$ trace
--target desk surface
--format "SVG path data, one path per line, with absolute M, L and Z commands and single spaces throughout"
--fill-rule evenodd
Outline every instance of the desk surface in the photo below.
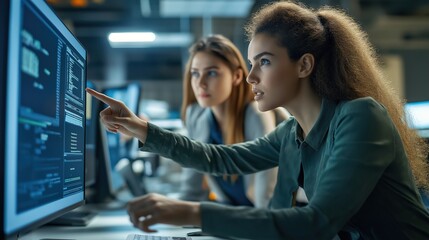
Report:
M 143 234 L 147 234 L 133 227 L 125 210 L 100 210 L 87 226 L 83 227 L 65 226 L 44 226 L 29 233 L 19 238 L 22 240 L 37 240 L 41 239 L 50 240 L 56 240 L 60 239 L 69 240 L 125 240 L 127 235 L 132 233 Z M 159 224 L 154 226 L 153 228 L 159 231 L 156 233 L 150 233 L 150 235 L 165 236 L 170 236 L 185 237 L 188 232 L 198 231 L 200 229 L 191 229 L 168 225 Z M 210 240 L 219 239 L 221 238 L 209 237 L 193 237 L 193 239 L 202 240 Z

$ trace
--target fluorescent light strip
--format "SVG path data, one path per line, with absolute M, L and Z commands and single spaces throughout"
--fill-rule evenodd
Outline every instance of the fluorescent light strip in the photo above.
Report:
M 135 41 L 131 41 L 129 37 L 123 39 L 126 41 L 112 41 L 109 34 L 109 43 L 111 47 L 116 48 L 137 48 L 160 47 L 189 47 L 192 43 L 194 39 L 192 34 L 188 33 L 156 33 L 156 39 L 150 42 L 146 41 L 147 42 L 139 41 L 141 42 Z
M 152 32 L 120 32 L 116 33 L 110 33 L 108 37 L 109 41 L 115 43 L 124 43 L 128 42 L 132 43 L 143 42 L 151 42 L 155 41 L 156 37 L 156 35 Z

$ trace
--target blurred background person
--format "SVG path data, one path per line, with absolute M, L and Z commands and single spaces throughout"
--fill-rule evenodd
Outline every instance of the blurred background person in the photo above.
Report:
M 246 83 L 248 72 L 244 59 L 235 45 L 222 35 L 214 35 L 200 39 L 189 48 L 190 55 L 185 69 L 183 85 L 182 118 L 185 124 L 189 137 L 202 142 L 218 144 L 232 144 L 246 141 L 261 137 L 275 128 L 275 116 L 274 112 L 261 113 L 253 100 L 252 86 Z M 216 176 L 205 174 L 189 168 L 183 168 L 180 199 L 195 201 L 211 200 L 232 205 L 241 205 L 261 207 L 267 207 L 270 198 L 274 189 L 277 173 L 277 168 L 272 169 L 248 175 Z

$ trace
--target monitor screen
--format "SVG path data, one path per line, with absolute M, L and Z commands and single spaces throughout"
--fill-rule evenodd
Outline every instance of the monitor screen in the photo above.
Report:
M 86 93 L 86 133 L 85 156 L 85 186 L 87 187 L 91 186 L 95 183 L 96 179 L 96 152 L 97 132 L 99 123 L 99 102 L 96 98 L 92 98 L 90 94 Z M 87 81 L 87 87 L 95 89 L 95 85 L 91 81 Z
M 120 134 L 110 133 L 112 132 L 106 132 L 106 144 L 107 144 L 110 162 L 110 187 L 113 193 L 117 192 L 117 191 L 126 184 L 123 178 L 117 170 L 117 165 L 122 158 L 130 157 L 130 148 L 132 144 L 132 139 L 126 139 L 126 137 Z M 137 113 L 139 108 L 140 90 L 140 84 L 130 84 L 126 86 L 119 88 L 110 88 L 105 90 L 104 94 L 121 101 L 127 106 L 135 113 Z
M 9 4 L 7 62 L 5 127 L 4 166 L 5 170 L 2 174 L 4 192 L 3 199 L 3 235 L 13 235 L 40 225 L 82 204 L 84 200 L 85 119 L 86 51 L 50 8 L 43 0 L 9 0 Z
M 417 130 L 420 136 L 425 138 L 429 138 L 429 101 L 420 101 L 418 102 L 410 102 L 405 104 L 405 110 L 406 114 L 407 122 L 409 126 L 410 127 Z

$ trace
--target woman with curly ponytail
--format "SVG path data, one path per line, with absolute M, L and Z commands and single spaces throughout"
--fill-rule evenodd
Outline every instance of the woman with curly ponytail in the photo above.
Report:
M 264 137 L 248 142 L 230 145 L 213 145 L 192 141 L 185 137 L 167 132 L 149 123 L 135 119 L 131 114 L 127 118 L 115 116 L 124 112 L 123 105 L 92 91 L 93 95 L 111 104 L 111 109 L 102 114 L 105 124 L 113 131 L 128 132 L 138 128 L 135 134 L 143 144 L 142 150 L 156 152 L 173 159 L 183 165 L 214 174 L 248 174 L 278 166 L 277 182 L 269 208 L 229 207 L 211 203 L 193 203 L 176 201 L 157 195 L 148 195 L 130 202 L 128 210 L 131 219 L 136 226 L 145 231 L 151 231 L 148 227 L 155 223 L 188 224 L 200 225 L 203 231 L 210 234 L 232 238 L 265 239 L 429 239 L 429 213 L 423 205 L 418 189 L 428 184 L 428 165 L 424 158 L 427 152 L 426 147 L 413 131 L 406 127 L 402 102 L 383 78 L 373 50 L 365 35 L 356 22 L 340 10 L 326 7 L 316 10 L 291 2 L 278 2 L 265 6 L 253 16 L 246 28 L 249 38 L 248 59 L 251 66 L 247 81 L 252 87 L 259 110 L 266 111 L 279 107 L 287 109 L 293 116 Z M 295 207 L 296 191 L 300 186 L 305 190 L 308 201 L 304 206 Z

